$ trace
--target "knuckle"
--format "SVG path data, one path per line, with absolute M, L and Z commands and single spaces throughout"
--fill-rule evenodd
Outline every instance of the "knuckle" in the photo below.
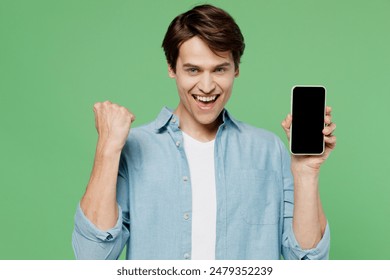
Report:
M 135 116 L 133 114 L 129 113 L 128 118 L 128 120 L 131 122 L 129 123 L 133 123 L 135 120 Z
M 97 111 L 101 108 L 102 104 L 103 103 L 97 102 L 93 105 L 93 110 L 96 111 Z
M 328 137 L 328 143 L 333 144 L 337 143 L 336 142 L 336 137 L 335 136 L 332 136 Z
M 101 104 L 105 106 L 105 107 L 109 107 L 113 104 L 108 100 L 105 101 Z

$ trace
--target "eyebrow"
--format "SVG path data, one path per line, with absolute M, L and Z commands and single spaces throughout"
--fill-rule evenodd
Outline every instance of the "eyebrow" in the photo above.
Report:
M 214 67 L 215 68 L 226 67 L 231 66 L 231 63 L 227 62 L 226 62 L 219 64 Z M 185 68 L 187 67 L 189 68 L 193 67 L 196 68 L 200 68 L 199 66 L 191 63 L 187 63 L 183 64 L 184 69 Z

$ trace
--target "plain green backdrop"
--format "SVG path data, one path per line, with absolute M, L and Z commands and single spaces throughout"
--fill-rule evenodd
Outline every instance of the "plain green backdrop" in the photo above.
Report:
M 178 98 L 174 81 L 168 78 L 166 65 L 161 43 L 167 27 L 175 16 L 204 1 L 62 0 L 0 0 L 0 259 L 74 259 L 71 241 L 75 209 L 89 179 L 97 136 L 94 126 L 93 103 L 107 99 L 127 107 L 137 116 L 135 126 L 154 120 L 163 105 L 175 108 Z M 206 1 L 225 9 L 233 15 L 243 32 L 247 46 L 242 60 L 240 77 L 236 79 L 233 95 L 227 107 L 236 118 L 254 125 L 273 131 L 287 143 L 280 123 L 290 109 L 290 88 L 296 84 L 324 84 L 328 91 L 328 104 L 332 106 L 338 141 L 337 147 L 322 169 L 320 181 L 322 201 L 331 227 L 331 259 L 390 259 L 390 171 L 388 142 L 390 138 L 389 120 L 390 86 L 390 0 L 355 1 L 271 0 L 231 1 Z

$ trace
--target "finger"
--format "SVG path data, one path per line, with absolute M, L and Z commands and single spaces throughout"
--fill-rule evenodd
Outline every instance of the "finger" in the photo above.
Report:
M 98 112 L 102 105 L 102 103 L 98 102 L 94 104 L 93 109 L 94 114 L 95 118 L 95 126 L 97 130 L 98 127 Z
M 121 110 L 124 115 L 128 116 L 129 119 L 131 123 L 135 121 L 136 118 L 134 114 L 129 110 L 125 107 L 121 106 L 117 107 L 120 109 L 118 110 Z
M 288 125 L 290 125 L 291 127 L 292 119 L 292 115 L 289 113 L 287 116 Z
M 128 110 L 128 114 L 130 118 L 130 122 L 133 123 L 134 122 L 136 118 L 134 114 L 129 111 Z
M 326 115 L 324 121 L 326 125 L 330 125 L 332 121 L 332 119 L 331 115 Z
M 325 136 L 332 135 L 332 134 L 335 130 L 336 129 L 336 125 L 335 123 L 331 123 L 329 126 L 325 127 L 322 131 Z
M 98 102 L 96 102 L 93 106 L 94 113 L 95 112 L 98 110 L 99 110 L 99 109 L 102 105 L 102 103 Z
M 292 121 L 292 117 L 291 114 L 288 114 L 284 120 L 282 121 L 281 125 L 285 132 L 287 137 L 288 141 L 290 141 L 290 129 Z
M 283 128 L 286 132 L 288 132 L 291 126 L 292 121 L 292 117 L 291 114 L 288 114 L 284 120 L 283 120 L 281 124 Z
M 325 117 L 324 121 L 326 125 L 327 125 L 331 124 L 332 120 L 332 114 L 331 116 L 332 108 L 330 106 L 326 106 L 326 110 Z
M 288 114 L 284 120 L 282 122 L 282 126 L 286 128 L 289 128 L 290 127 L 292 122 L 292 118 L 291 114 Z
M 325 136 L 324 138 L 326 146 L 327 146 L 333 149 L 336 145 L 336 136 L 332 135 L 333 136 Z

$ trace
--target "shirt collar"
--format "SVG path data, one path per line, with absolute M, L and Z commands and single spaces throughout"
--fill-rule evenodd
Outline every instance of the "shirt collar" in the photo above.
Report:
M 223 114 L 222 117 L 223 121 L 222 125 L 227 125 L 236 128 L 237 130 L 241 130 L 240 129 L 239 121 L 238 121 L 234 118 L 231 115 L 225 108 L 222 113 Z
M 163 107 L 158 116 L 155 122 L 155 129 L 157 133 L 162 131 L 168 125 L 171 120 L 171 119 L 176 121 L 173 122 L 178 126 L 179 125 L 179 121 L 178 117 L 174 115 L 172 110 L 166 107 Z M 220 125 L 225 125 L 234 127 L 239 130 L 240 130 L 239 122 L 233 118 L 229 112 L 225 109 L 222 112 L 222 117 L 223 123 Z
M 160 132 L 163 128 L 165 128 L 171 119 L 173 115 L 173 114 L 172 110 L 166 107 L 163 107 L 158 116 L 155 122 L 155 128 L 156 132 Z

